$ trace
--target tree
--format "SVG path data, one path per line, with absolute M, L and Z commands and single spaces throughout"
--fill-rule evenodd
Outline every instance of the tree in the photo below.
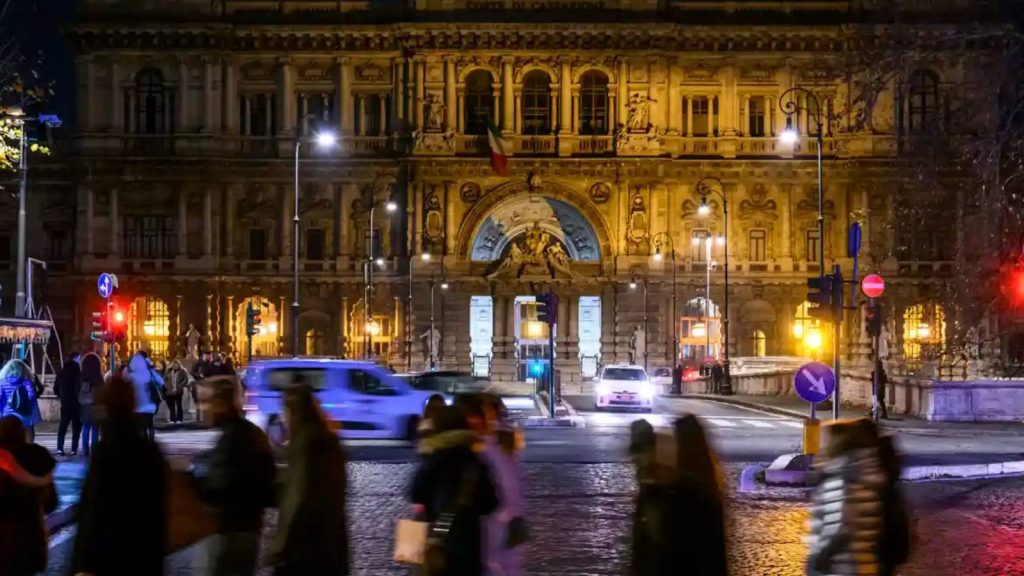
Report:
M 35 11 L 36 2 L 19 2 L 16 7 L 13 0 L 0 0 L 0 171 L 16 169 L 20 158 L 20 146 L 23 127 L 21 121 L 12 113 L 34 109 L 52 95 L 52 85 L 41 77 L 42 54 L 38 52 L 29 57 L 28 27 L 23 25 L 23 19 Z M 30 151 L 49 152 L 46 147 L 32 142 L 29 146 Z

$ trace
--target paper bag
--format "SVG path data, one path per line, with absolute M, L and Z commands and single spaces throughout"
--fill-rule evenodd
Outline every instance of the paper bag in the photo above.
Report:
M 397 522 L 395 537 L 394 562 L 416 565 L 422 564 L 429 526 L 426 522 L 421 522 L 408 519 L 402 519 Z
M 168 540 L 166 550 L 168 554 L 181 550 L 217 532 L 218 524 L 216 517 L 202 502 L 191 485 L 189 477 L 183 473 L 172 470 L 168 472 Z

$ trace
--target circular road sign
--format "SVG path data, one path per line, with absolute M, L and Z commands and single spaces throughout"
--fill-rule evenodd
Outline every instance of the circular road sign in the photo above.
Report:
M 863 293 L 870 298 L 876 298 L 880 296 L 884 293 L 885 286 L 884 279 L 879 275 L 873 273 L 862 278 L 861 287 Z
M 834 373 L 830 367 L 819 362 L 811 362 L 803 365 L 799 368 L 794 376 L 794 385 L 795 391 L 800 398 L 809 403 L 816 404 L 826 400 L 834 393 L 836 383 Z
M 101 297 L 105 299 L 110 297 L 116 286 L 116 279 L 110 273 L 103 273 L 98 276 L 97 286 L 98 292 Z

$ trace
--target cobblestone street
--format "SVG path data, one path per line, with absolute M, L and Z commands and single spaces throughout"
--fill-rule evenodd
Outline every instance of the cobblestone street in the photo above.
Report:
M 530 575 L 618 575 L 626 572 L 634 484 L 631 466 L 622 463 L 590 464 L 531 463 L 526 465 L 526 483 L 532 540 L 527 547 L 528 569 Z M 907 485 L 916 514 L 919 539 L 913 562 L 902 572 L 906 576 L 954 575 L 959 576 L 1024 575 L 1024 478 Z M 739 495 L 731 486 L 731 550 L 736 576 L 787 576 L 803 574 L 805 508 L 802 490 L 775 490 Z M 393 522 L 407 510 L 403 492 L 415 465 L 407 463 L 352 462 L 350 512 L 354 574 L 377 575 L 406 574 L 406 570 L 390 562 Z M 56 536 L 48 574 L 64 574 L 74 528 Z M 197 546 L 169 558 L 169 574 L 184 575 L 197 573 Z M 726 465 L 728 477 L 735 480 L 743 466 L 739 463 Z

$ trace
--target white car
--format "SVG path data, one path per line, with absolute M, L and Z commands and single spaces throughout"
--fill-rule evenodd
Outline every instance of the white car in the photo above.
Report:
M 650 375 L 650 380 L 655 386 L 656 392 L 659 394 L 664 394 L 670 392 L 672 387 L 672 369 L 668 367 L 659 367 L 654 369 Z
M 603 368 L 600 375 L 596 380 L 595 393 L 595 405 L 598 410 L 609 408 L 638 408 L 651 411 L 656 393 L 656 386 L 650 382 L 643 367 L 632 365 L 612 365 Z
M 346 438 L 394 438 L 415 439 L 419 421 L 431 392 L 414 390 L 407 382 L 378 366 L 368 362 L 316 359 L 281 359 L 254 362 L 247 370 L 245 379 L 246 397 L 244 409 L 247 418 L 267 432 L 273 444 L 280 444 L 284 436 L 283 419 L 282 391 L 300 381 L 314 389 L 327 417 L 340 426 L 341 435 Z

